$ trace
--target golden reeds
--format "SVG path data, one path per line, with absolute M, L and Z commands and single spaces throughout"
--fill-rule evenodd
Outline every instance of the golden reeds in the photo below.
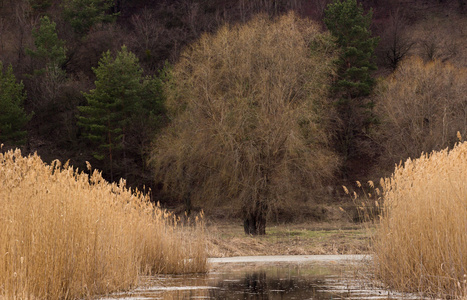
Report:
M 0 296 L 10 299 L 75 299 L 130 288 L 135 285 L 140 274 L 165 273 L 201 272 L 206 270 L 206 258 L 202 225 L 194 229 L 185 228 L 178 223 L 176 218 L 154 205 L 140 191 L 133 192 L 126 188 L 123 180 L 118 184 L 111 184 L 105 181 L 99 172 L 95 171 L 89 176 L 57 161 L 50 165 L 45 164 L 37 155 L 22 157 L 20 150 L 0 153 L 0 263 Z
M 467 250 L 467 142 L 456 145 L 453 149 L 423 155 L 418 159 L 406 161 L 404 165 L 397 166 L 392 176 L 382 181 L 384 189 L 384 211 L 374 243 L 377 276 L 389 287 L 405 291 L 415 291 L 443 297 L 466 297 Z

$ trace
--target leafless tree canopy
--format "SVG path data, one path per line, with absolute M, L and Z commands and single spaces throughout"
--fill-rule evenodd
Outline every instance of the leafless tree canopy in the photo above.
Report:
M 421 152 L 429 153 L 433 150 L 438 150 L 453 146 L 457 139 L 458 130 L 464 138 L 467 133 L 467 105 L 465 98 L 467 83 L 466 70 L 437 60 L 424 63 L 421 58 L 416 57 L 405 60 L 393 75 L 380 84 L 377 90 L 378 95 L 376 109 L 382 117 L 383 125 L 379 128 L 382 134 L 381 139 L 385 149 L 383 156 L 384 164 L 392 167 L 401 160 L 419 157 Z
M 264 16 L 257 17 L 245 25 L 237 26 L 224 26 L 215 34 L 206 34 L 183 53 L 180 60 L 174 67 L 171 80 L 167 84 L 167 104 L 173 118 L 171 125 L 159 139 L 154 149 L 153 159 L 157 172 L 157 180 L 161 181 L 170 194 L 181 199 L 188 198 L 195 204 L 205 208 L 223 204 L 230 204 L 247 214 L 253 212 L 262 214 L 278 205 L 292 205 L 294 200 L 306 200 L 312 198 L 314 189 L 320 188 L 323 181 L 331 178 L 337 165 L 337 158 L 328 148 L 327 124 L 331 109 L 326 103 L 326 96 L 334 55 L 334 50 L 329 35 L 322 33 L 314 23 L 297 18 L 293 13 L 272 21 Z

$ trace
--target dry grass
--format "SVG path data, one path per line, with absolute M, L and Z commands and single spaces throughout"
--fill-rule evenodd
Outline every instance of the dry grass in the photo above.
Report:
M 393 175 L 383 181 L 385 202 L 384 213 L 374 243 L 377 275 L 390 287 L 405 291 L 413 291 L 446 297 L 466 297 L 467 247 L 467 142 L 455 146 L 451 151 L 445 150 L 422 156 L 415 160 L 407 160 L 405 164 L 397 167 Z
M 143 194 L 126 189 L 123 181 L 118 184 L 110 184 L 103 180 L 99 172 L 95 171 L 89 176 L 57 161 L 49 167 L 36 155 L 25 157 L 17 150 L 0 154 L 0 199 L 2 208 L 0 212 L 0 294 L 9 299 L 75 299 L 130 288 L 136 283 L 139 274 L 201 272 L 206 270 L 206 256 L 202 225 L 195 229 L 184 228 L 169 214 L 149 202 Z
M 370 253 L 370 242 L 374 229 L 369 230 L 363 226 L 345 221 L 334 221 L 331 223 L 323 222 L 315 223 L 271 224 L 267 229 L 267 234 L 264 236 L 257 236 L 255 237 L 244 234 L 243 229 L 239 220 L 234 220 L 226 221 L 216 220 L 207 223 L 206 232 L 209 257 L 220 257 L 266 255 L 288 255 L 361 254 Z

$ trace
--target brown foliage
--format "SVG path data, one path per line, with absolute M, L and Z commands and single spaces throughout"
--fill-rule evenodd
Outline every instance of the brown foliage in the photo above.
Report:
M 412 58 L 403 62 L 396 72 L 379 85 L 377 89 L 376 110 L 382 118 L 381 134 L 382 142 L 385 149 L 383 156 L 384 165 L 391 166 L 410 157 L 418 157 L 421 152 L 429 153 L 433 150 L 439 150 L 453 145 L 457 141 L 456 134 L 458 130 L 464 137 L 467 132 L 467 105 L 465 98 L 467 83 L 466 70 L 457 68 L 447 63 L 436 61 L 425 63 L 419 58 Z
M 206 34 L 183 53 L 179 62 L 174 66 L 172 79 L 167 85 L 167 105 L 172 114 L 173 121 L 158 141 L 153 154 L 153 158 L 158 180 L 164 183 L 166 191 L 173 197 L 190 201 L 205 208 L 226 204 L 243 211 L 244 215 L 254 212 L 264 216 L 266 211 L 281 206 L 292 206 L 294 201 L 312 198 L 313 190 L 321 187 L 323 181 L 332 177 L 337 164 L 336 156 L 328 149 L 327 118 L 330 108 L 325 103 L 329 74 L 332 70 L 333 48 L 329 42 L 329 36 L 320 32 L 317 25 L 309 21 L 299 19 L 292 13 L 273 21 L 261 15 L 243 26 L 224 26 L 215 34 Z

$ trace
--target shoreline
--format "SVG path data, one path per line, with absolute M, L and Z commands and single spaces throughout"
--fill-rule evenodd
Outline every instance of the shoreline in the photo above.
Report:
M 339 254 L 335 255 L 282 255 L 260 256 L 236 256 L 230 257 L 212 258 L 208 258 L 208 263 L 218 264 L 227 263 L 274 263 L 315 262 L 332 262 L 356 260 L 361 261 L 371 259 L 371 255 L 365 254 Z

